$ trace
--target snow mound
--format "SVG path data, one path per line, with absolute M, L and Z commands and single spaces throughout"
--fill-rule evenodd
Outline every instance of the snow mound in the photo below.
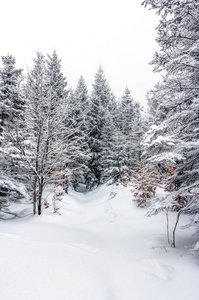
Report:
M 160 279 L 167 280 L 168 280 L 172 279 L 172 275 L 174 271 L 174 268 L 169 265 L 168 265 L 161 261 L 154 258 L 150 259 L 145 259 L 142 261 L 140 261 L 140 265 L 143 271 L 150 274 L 155 276 Z

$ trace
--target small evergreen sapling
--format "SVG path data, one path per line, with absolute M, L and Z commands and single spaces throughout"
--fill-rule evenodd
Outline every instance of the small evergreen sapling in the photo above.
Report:
M 120 178 L 116 185 L 120 185 L 120 184 L 125 187 L 127 187 L 130 182 L 130 179 L 127 172 L 125 171 L 124 170 L 121 178 Z
M 140 162 L 138 167 L 138 171 L 133 173 L 132 185 L 133 187 L 131 191 L 134 193 L 134 197 L 135 197 L 134 201 L 139 205 L 137 206 L 142 207 L 146 206 L 147 201 L 151 199 L 151 198 L 155 196 L 156 189 L 159 184 L 159 180 L 160 182 L 159 176 L 155 174 L 145 166 L 143 162 Z

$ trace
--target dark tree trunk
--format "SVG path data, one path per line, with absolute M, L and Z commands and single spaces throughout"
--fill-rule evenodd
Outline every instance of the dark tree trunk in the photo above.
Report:
M 42 200 L 43 186 L 43 179 L 41 179 L 41 182 L 39 184 L 39 190 L 38 205 L 38 215 L 41 215 L 42 211 Z
M 64 181 L 63 188 L 66 193 L 68 193 L 69 184 L 68 179 L 65 179 Z
M 0 123 L 0 137 L 4 136 L 3 135 L 3 129 L 4 123 L 4 119 L 3 117 Z M 1 139 L 0 138 L 0 148 L 2 144 Z
M 35 215 L 36 214 L 36 210 L 37 198 L 37 178 L 35 177 L 33 188 L 33 214 Z

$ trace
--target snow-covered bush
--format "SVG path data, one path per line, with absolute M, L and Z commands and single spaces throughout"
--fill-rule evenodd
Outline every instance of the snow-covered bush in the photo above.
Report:
M 59 185 L 55 187 L 54 190 L 54 195 L 52 199 L 53 203 L 54 213 L 59 213 L 61 201 L 62 201 L 64 193 L 64 191 L 61 185 Z
M 122 186 L 127 187 L 130 182 L 130 179 L 128 173 L 125 171 L 124 170 L 121 178 L 120 178 L 116 185 L 117 185 L 121 184 Z
M 159 176 L 152 172 L 149 168 L 145 166 L 143 162 L 140 162 L 137 172 L 134 172 L 132 177 L 132 191 L 134 194 L 135 199 L 134 200 L 138 205 L 140 207 L 144 207 L 146 204 L 146 202 L 155 196 L 156 189 L 159 184 L 160 180 Z
M 5 178 L 1 177 L 3 178 L 0 178 L 0 218 L 6 219 L 12 217 L 19 216 L 23 215 L 25 206 L 19 204 L 30 204 L 29 197 L 26 187 L 21 183 L 16 182 L 16 181 Z

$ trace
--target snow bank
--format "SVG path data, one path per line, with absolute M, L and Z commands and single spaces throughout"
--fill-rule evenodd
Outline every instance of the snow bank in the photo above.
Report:
M 165 215 L 161 214 L 152 218 L 147 218 L 145 209 L 137 208 L 132 199 L 132 194 L 128 188 L 108 186 L 102 186 L 86 194 L 70 191 L 69 195 L 64 196 L 62 207 L 59 214 L 54 214 L 52 205 L 39 216 L 29 217 L 7 221 L 0 220 L 0 262 L 1 266 L 0 281 L 0 297 L 4 300 L 104 300 L 164 300 L 189 299 L 194 300 L 198 299 L 199 270 L 196 261 L 196 257 L 190 255 L 189 248 L 197 239 L 190 237 L 190 232 L 184 231 L 178 231 L 178 242 L 179 248 L 175 249 L 171 248 L 167 245 L 166 230 L 164 223 Z M 48 191 L 45 196 L 52 200 L 53 194 Z

